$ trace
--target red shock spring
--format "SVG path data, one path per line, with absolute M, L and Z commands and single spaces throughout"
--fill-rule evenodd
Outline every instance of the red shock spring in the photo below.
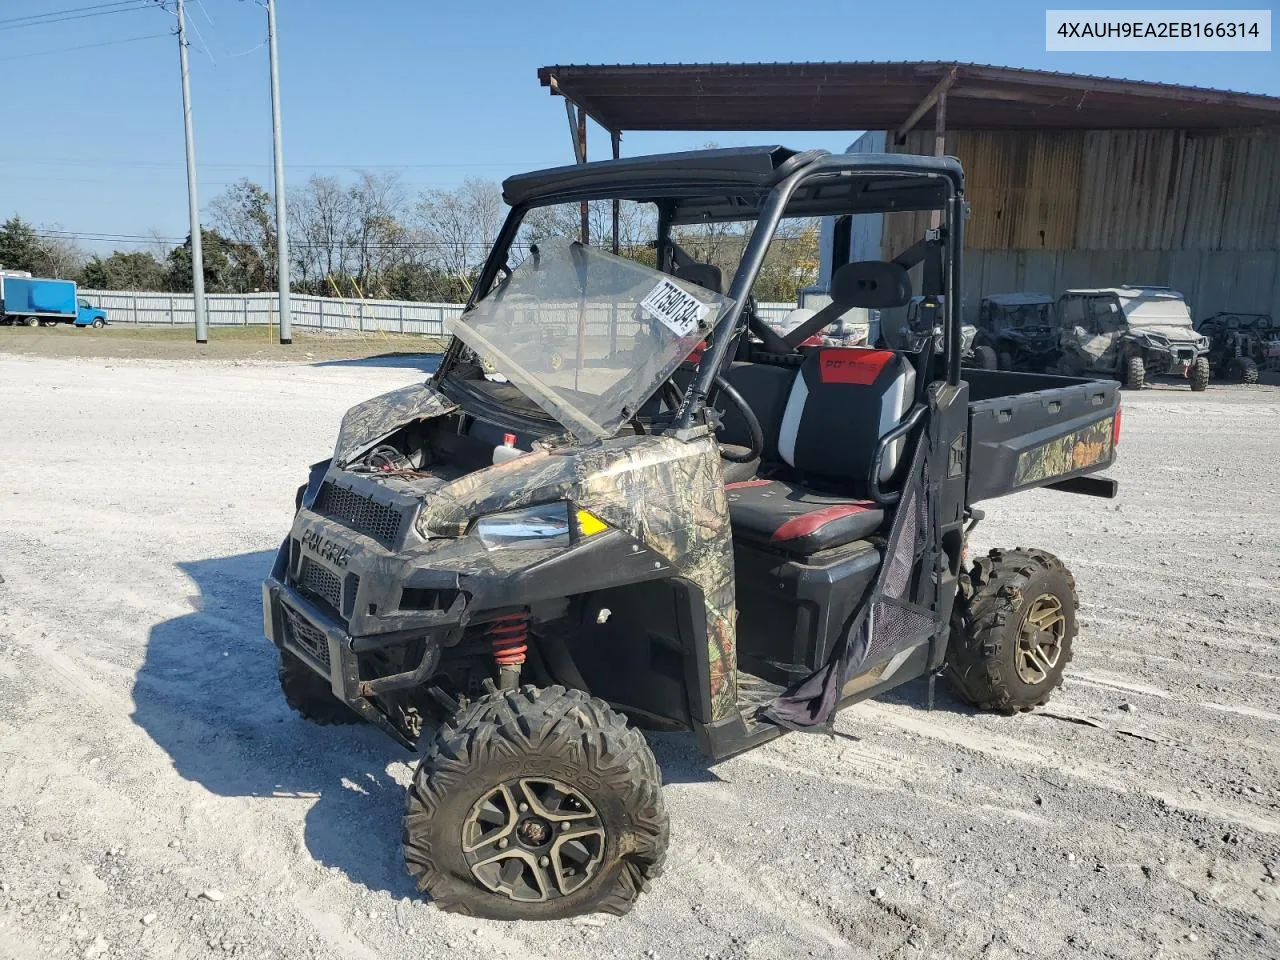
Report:
M 490 625 L 487 631 L 495 661 L 500 666 L 518 666 L 523 664 L 526 658 L 528 633 L 527 612 L 519 612 L 498 617 Z

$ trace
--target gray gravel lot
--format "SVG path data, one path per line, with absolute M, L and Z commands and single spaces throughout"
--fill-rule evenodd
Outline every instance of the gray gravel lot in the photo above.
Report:
M 1280 589 L 1280 388 L 1215 387 L 1201 396 L 1170 385 L 1126 396 L 1117 502 L 1037 492 L 991 503 L 973 547 L 1038 545 L 1060 555 L 1078 577 L 1083 629 L 1067 682 L 1047 710 L 1015 718 L 974 714 L 946 694 L 926 713 L 920 683 L 842 714 L 836 736 L 793 735 L 708 770 L 688 736 L 654 735 L 673 824 L 668 873 L 627 918 L 503 925 L 442 914 L 416 898 L 400 862 L 398 817 L 412 758 L 372 729 L 315 729 L 289 713 L 276 689 L 273 650 L 262 637 L 258 582 L 286 529 L 307 464 L 328 456 L 341 412 L 353 402 L 422 377 L 414 368 L 353 363 L 239 365 L 0 356 L 0 957 L 500 958 L 1039 957 L 1280 957 L 1280 947 Z

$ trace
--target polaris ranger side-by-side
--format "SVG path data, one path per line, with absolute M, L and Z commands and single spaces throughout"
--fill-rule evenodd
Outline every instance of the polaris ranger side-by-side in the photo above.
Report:
M 316 465 L 298 495 L 296 518 L 264 585 L 265 631 L 280 650 L 284 696 L 315 722 L 369 721 L 411 750 L 425 739 L 403 820 L 404 859 L 418 884 L 441 908 L 494 918 L 556 918 L 594 911 L 625 912 L 661 869 L 669 836 L 658 767 L 638 726 L 691 731 L 712 760 L 750 749 L 791 730 L 826 728 L 836 710 L 913 679 L 945 672 L 968 703 L 1009 713 L 1043 704 L 1060 682 L 1077 631 L 1075 582 L 1060 560 L 1040 549 L 1002 549 L 970 561 L 965 542 L 983 501 L 1033 487 L 1113 497 L 1115 483 L 1091 475 L 1113 462 L 1120 420 L 1116 383 L 961 368 L 959 302 L 965 204 L 961 166 L 954 159 L 759 148 L 704 151 L 590 163 L 515 176 L 503 184 L 511 209 L 438 371 L 430 380 L 360 404 L 344 417 L 332 459 Z M 784 219 L 902 212 L 942 211 L 941 224 L 892 261 L 844 263 L 832 273 L 831 305 L 783 337 L 756 316 L 750 291 Z M 799 346 L 850 308 L 904 308 L 916 289 L 949 305 L 941 351 L 929 336 L 917 351 Z M 580 202 L 636 203 L 654 232 L 655 247 L 598 250 L 546 226 L 576 220 Z M 727 289 L 718 268 L 690 261 L 679 247 L 680 232 L 732 220 L 755 225 Z

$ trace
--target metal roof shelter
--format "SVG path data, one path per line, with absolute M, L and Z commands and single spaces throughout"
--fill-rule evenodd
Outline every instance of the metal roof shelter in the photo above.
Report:
M 956 62 L 844 62 L 836 63 L 561 65 L 540 68 L 539 82 L 565 100 L 577 162 L 585 162 L 588 115 L 610 132 L 613 157 L 618 157 L 624 130 L 747 131 L 822 130 L 865 131 L 849 152 L 955 155 L 966 165 L 966 196 L 975 210 L 967 232 L 966 287 L 975 293 L 966 309 L 975 312 L 979 296 L 1013 290 L 1058 290 L 1134 283 L 1172 285 L 1196 305 L 1197 316 L 1222 311 L 1280 312 L 1280 97 L 1203 88 Z M 922 226 L 918 218 L 896 216 L 864 221 L 858 235 L 858 255 L 873 258 L 899 250 Z M 830 269 L 829 242 L 824 239 L 820 286 Z
M 822 63 L 563 65 L 541 67 L 537 74 L 542 85 L 571 101 L 615 135 L 627 130 L 892 130 L 901 138 L 937 106 L 950 128 L 958 130 L 1045 129 L 1211 129 L 1280 126 L 1280 98 L 1212 89 L 957 62 L 832 62 Z

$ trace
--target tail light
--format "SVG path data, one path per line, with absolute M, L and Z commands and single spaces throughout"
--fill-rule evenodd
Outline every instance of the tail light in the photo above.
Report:
M 1120 439 L 1122 419 L 1122 409 L 1117 406 L 1113 420 L 1113 428 L 1112 441 L 1113 449 L 1117 447 Z

